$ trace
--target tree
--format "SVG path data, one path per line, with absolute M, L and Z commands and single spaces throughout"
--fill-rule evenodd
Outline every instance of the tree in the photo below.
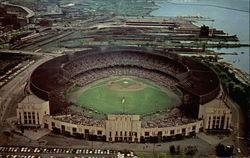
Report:
M 222 157 L 229 157 L 233 155 L 233 151 L 234 147 L 232 146 L 226 147 L 222 144 L 218 144 L 216 147 L 216 152 L 217 156 Z
M 106 141 L 106 137 L 107 136 L 103 135 L 101 140 L 104 141 Z
M 228 157 L 229 157 L 233 155 L 233 151 L 234 147 L 233 146 L 229 146 L 225 148 L 227 158 Z
M 225 156 L 225 146 L 222 144 L 218 144 L 216 147 L 216 153 L 219 157 L 223 157 L 224 154 Z
M 176 148 L 176 154 L 180 154 L 181 153 L 180 149 L 180 145 L 179 144 Z
M 185 149 L 185 154 L 188 155 L 195 155 L 196 153 L 197 152 L 198 152 L 197 146 L 187 146 Z
M 176 140 L 180 140 L 184 139 L 184 138 L 183 134 L 179 134 L 175 135 L 175 137 Z
M 157 143 L 158 141 L 158 137 L 156 136 L 152 136 L 154 137 L 150 137 L 150 143 Z
M 61 133 L 59 128 L 53 127 L 52 130 L 53 133 L 56 134 L 60 134 Z
M 143 136 L 140 137 L 140 142 L 143 143 L 145 143 L 145 140 Z
M 169 148 L 169 150 L 172 155 L 175 154 L 176 154 L 176 150 L 174 145 L 171 145 Z
M 74 136 L 79 139 L 83 139 L 84 138 L 83 135 L 84 134 L 76 133 L 75 132 Z
M 166 141 L 172 141 L 173 140 L 173 136 L 165 136 L 163 137 L 164 141 L 168 142 Z
M 97 135 L 89 135 L 89 140 L 92 141 L 96 141 L 97 139 Z

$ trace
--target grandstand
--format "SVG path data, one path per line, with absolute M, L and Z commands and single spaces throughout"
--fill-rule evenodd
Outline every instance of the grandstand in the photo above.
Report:
M 165 51 L 134 47 L 108 47 L 106 46 L 62 56 L 53 59 L 39 66 L 32 74 L 30 80 L 30 89 L 32 93 L 43 100 L 48 102 L 48 106 L 49 110 L 43 114 L 44 121 L 40 126 L 62 133 L 65 131 L 65 127 L 69 128 L 68 132 L 72 135 L 79 134 L 84 138 L 92 132 L 99 136 L 105 136 L 107 141 L 140 141 L 140 137 L 149 137 L 153 135 L 153 132 L 160 132 L 162 136 L 166 136 L 179 134 L 188 135 L 192 132 L 197 133 L 205 126 L 208 128 L 213 127 L 204 119 L 206 111 L 201 111 L 200 105 L 204 107 L 218 97 L 221 91 L 218 77 L 211 69 L 199 62 L 187 57 L 180 56 L 167 50 Z M 168 108 L 141 114 L 122 113 L 114 114 L 104 113 L 88 106 L 81 106 L 67 99 L 67 96 L 74 87 L 87 87 L 97 81 L 115 76 L 133 76 L 150 81 L 169 91 L 178 91 L 180 102 Z M 230 111 L 226 110 L 228 115 L 231 119 Z M 223 129 L 227 127 L 222 123 Z M 118 124 L 124 124 L 123 128 Z M 135 132 L 130 135 L 127 132 Z M 161 133 L 165 130 L 165 134 Z

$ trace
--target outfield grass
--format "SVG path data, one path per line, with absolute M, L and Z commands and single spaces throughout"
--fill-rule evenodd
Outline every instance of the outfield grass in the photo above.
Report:
M 173 105 L 172 99 L 167 95 L 167 93 L 160 88 L 153 84 L 147 81 L 138 78 L 130 77 L 130 79 L 124 78 L 115 78 L 103 80 L 95 83 L 91 85 L 85 89 L 78 89 L 80 90 L 73 89 L 74 92 L 69 92 L 69 99 L 72 99 L 71 96 L 75 95 L 75 103 L 82 105 L 107 113 L 119 113 L 124 112 L 129 113 L 142 114 L 164 109 L 169 107 Z M 146 88 L 139 90 L 125 91 L 121 91 L 112 89 L 105 84 L 110 81 L 112 81 L 121 85 L 125 87 L 130 86 L 138 82 L 142 82 L 146 84 Z M 77 92 L 77 97 L 76 95 Z

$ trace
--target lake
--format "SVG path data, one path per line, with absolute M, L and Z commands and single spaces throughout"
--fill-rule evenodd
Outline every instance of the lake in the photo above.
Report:
M 156 16 L 201 16 L 208 17 L 216 21 L 213 22 L 209 21 L 201 21 L 196 25 L 202 25 L 204 24 L 217 29 L 222 30 L 227 33 L 232 34 L 236 34 L 238 37 L 241 43 L 249 43 L 249 0 L 169 0 L 167 1 L 158 1 L 157 4 L 159 8 L 151 13 L 151 15 Z M 238 48 L 232 48 L 212 49 L 219 52 L 237 52 L 239 55 L 224 55 L 222 60 L 230 63 L 234 66 L 249 74 L 249 53 L 250 47 L 242 47 Z

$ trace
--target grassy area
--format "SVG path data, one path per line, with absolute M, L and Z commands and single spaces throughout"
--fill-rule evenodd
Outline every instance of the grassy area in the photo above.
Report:
M 148 113 L 154 111 L 161 110 L 172 106 L 172 99 L 161 89 L 155 85 L 144 80 L 132 77 L 131 76 L 128 80 L 126 76 L 126 79 L 116 78 L 108 79 L 92 84 L 89 88 L 77 90 L 75 89 L 72 90 L 76 92 L 69 91 L 70 97 L 77 94 L 77 96 L 75 99 L 77 104 L 83 105 L 97 110 L 102 112 L 109 113 L 117 113 L 124 112 L 140 114 Z M 139 82 L 145 85 L 142 89 L 134 90 L 118 90 L 107 86 L 107 82 L 113 82 L 125 87 L 133 86 L 133 85 Z
M 67 93 L 66 98 L 68 99 L 73 93 L 77 92 L 80 88 L 81 87 L 75 87 L 71 89 L 70 92 Z

